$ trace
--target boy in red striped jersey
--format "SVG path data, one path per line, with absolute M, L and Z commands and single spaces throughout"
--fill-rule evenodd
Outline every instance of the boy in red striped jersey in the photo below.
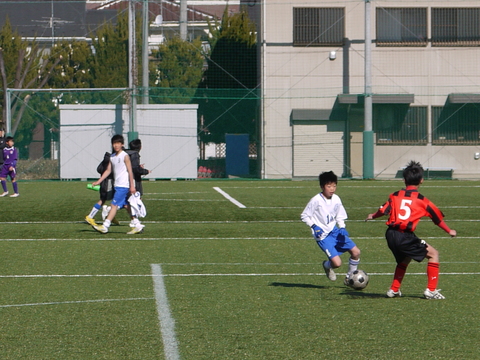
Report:
M 406 188 L 390 194 L 388 201 L 375 213 L 369 214 L 366 220 L 371 220 L 388 214 L 386 237 L 387 243 L 395 258 L 397 263 L 392 284 L 386 295 L 391 298 L 401 296 L 400 286 L 409 264 L 412 259 L 418 262 L 428 259 L 427 268 L 428 284 L 423 296 L 428 299 L 445 299 L 437 288 L 439 273 L 439 254 L 437 250 L 416 236 L 414 232 L 417 225 L 421 218 L 427 216 L 438 226 L 454 238 L 457 234 L 455 230 L 449 228 L 443 220 L 444 214 L 431 202 L 417 191 L 423 182 L 423 174 L 424 170 L 420 163 L 411 160 L 403 172 L 403 176 Z

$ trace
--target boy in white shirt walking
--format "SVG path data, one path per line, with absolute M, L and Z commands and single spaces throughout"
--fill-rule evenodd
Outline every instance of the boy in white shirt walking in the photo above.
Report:
M 112 153 L 110 157 L 110 161 L 105 171 L 102 175 L 96 182 L 92 183 L 93 186 L 100 184 L 104 180 L 113 172 L 114 178 L 114 186 L 115 190 L 113 199 L 111 203 L 111 208 L 103 224 L 104 225 L 93 225 L 93 228 L 97 231 L 103 233 L 108 233 L 109 228 L 118 210 L 125 206 L 130 213 L 129 205 L 127 200 L 130 194 L 134 194 L 136 192 L 131 163 L 130 158 L 127 153 L 123 150 L 124 143 L 124 139 L 122 135 L 116 135 L 111 138 L 112 148 Z M 136 233 L 141 232 L 143 228 L 135 232 Z

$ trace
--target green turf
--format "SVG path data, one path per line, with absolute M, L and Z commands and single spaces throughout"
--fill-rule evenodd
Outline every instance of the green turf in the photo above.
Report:
M 384 239 L 385 219 L 364 223 L 364 219 L 387 199 L 389 193 L 402 187 L 401 181 L 340 181 L 337 190 L 349 214 L 347 228 L 362 252 L 360 267 L 371 274 L 371 282 L 364 291 L 353 291 L 342 285 L 342 276 L 335 282 L 328 281 L 320 265 L 325 257 L 311 237 L 309 230 L 300 220 L 300 214 L 307 202 L 319 190 L 317 181 L 239 181 L 183 181 L 145 182 L 146 228 L 144 234 L 128 235 L 128 218 L 124 210 L 118 214 L 122 226 L 113 226 L 107 235 L 97 233 L 83 221 L 99 194 L 86 188 L 85 182 L 19 182 L 20 198 L 0 198 L 3 204 L 0 219 L 0 306 L 1 322 L 0 355 L 5 359 L 166 359 L 155 299 L 151 264 L 160 264 L 171 315 L 174 320 L 179 355 L 181 360 L 217 359 L 477 359 L 480 312 L 477 305 L 480 294 L 478 233 L 480 181 L 426 181 L 420 190 L 444 211 L 447 224 L 458 231 L 458 238 L 452 239 L 427 219 L 418 224 L 417 233 L 440 251 L 442 273 L 439 286 L 446 297 L 445 301 L 427 301 L 421 297 L 426 284 L 425 263 L 411 263 L 402 288 L 403 298 L 385 299 L 395 265 Z M 247 207 L 239 209 L 214 189 L 218 187 Z M 346 265 L 341 265 L 339 274 L 346 272 Z

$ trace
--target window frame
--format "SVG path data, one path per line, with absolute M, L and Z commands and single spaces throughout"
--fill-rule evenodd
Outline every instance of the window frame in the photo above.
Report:
M 431 9 L 431 43 L 432 47 L 443 47 L 480 46 L 480 7 L 459 8 L 445 7 L 435 7 Z
M 426 47 L 428 44 L 428 12 L 426 7 L 393 7 L 389 8 L 381 7 L 376 7 L 376 22 L 375 26 L 376 32 L 376 45 L 380 47 L 408 46 L 421 47 Z M 391 33 L 399 39 L 388 38 L 383 34 L 389 29 Z M 412 34 L 421 32 L 421 35 L 415 40 L 413 40 L 416 36 Z M 419 18 L 423 18 L 423 23 L 415 23 Z
M 480 103 L 465 103 L 445 106 L 432 106 L 431 112 L 432 134 L 432 145 L 437 145 L 441 146 L 448 145 L 480 145 Z
M 376 145 L 385 146 L 385 145 L 400 146 L 404 145 L 413 146 L 424 146 L 428 144 L 428 134 L 427 130 L 428 124 L 427 120 L 428 114 L 428 106 L 413 106 L 394 104 L 374 104 L 374 108 L 389 107 L 393 111 L 395 118 L 391 119 L 392 124 L 390 129 L 386 128 L 381 130 L 379 120 L 382 116 L 379 116 L 379 112 L 374 109 L 373 114 L 373 120 L 374 130 L 376 137 Z M 408 129 L 413 129 L 410 133 Z
M 293 20 L 293 46 L 343 46 L 345 42 L 345 7 L 294 7 L 292 12 Z M 322 24 L 322 19 L 328 21 Z

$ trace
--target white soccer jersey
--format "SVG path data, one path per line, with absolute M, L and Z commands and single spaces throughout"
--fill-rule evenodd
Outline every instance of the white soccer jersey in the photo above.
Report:
M 125 162 L 125 158 L 128 154 L 124 151 L 122 151 L 118 154 L 115 153 L 110 156 L 110 160 L 112 165 L 112 169 L 114 176 L 114 186 L 117 187 L 130 188 L 129 180 L 129 176 Z
M 336 224 L 341 228 L 345 227 L 345 221 L 347 218 L 347 214 L 345 208 L 344 208 L 340 198 L 335 194 L 332 195 L 331 199 L 326 199 L 320 192 L 310 200 L 301 215 L 301 220 L 310 227 L 315 224 L 323 230 L 322 239 L 326 237 L 333 229 Z

